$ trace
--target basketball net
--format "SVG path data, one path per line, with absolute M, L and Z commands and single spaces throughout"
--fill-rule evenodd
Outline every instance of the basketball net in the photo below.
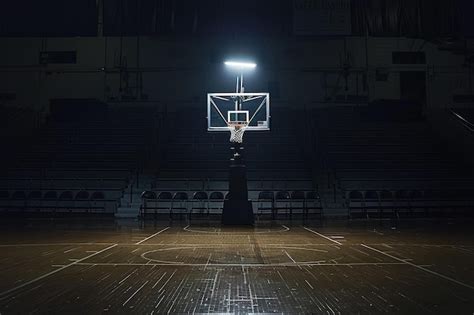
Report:
M 242 143 L 243 141 L 243 136 L 245 131 L 247 127 L 247 124 L 235 124 L 229 123 L 229 129 L 231 133 L 230 138 L 230 142 L 235 143 Z

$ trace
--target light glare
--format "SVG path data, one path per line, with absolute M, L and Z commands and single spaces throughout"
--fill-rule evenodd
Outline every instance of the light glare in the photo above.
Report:
M 225 61 L 224 63 L 225 65 L 230 67 L 237 68 L 254 69 L 257 65 L 254 63 L 247 62 L 229 61 Z

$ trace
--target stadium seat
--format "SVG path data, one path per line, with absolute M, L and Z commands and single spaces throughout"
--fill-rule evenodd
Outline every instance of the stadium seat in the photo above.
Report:
M 156 215 L 157 206 L 156 197 L 157 197 L 155 192 L 151 191 L 143 191 L 140 196 L 141 200 L 142 200 L 142 204 L 140 207 L 140 216 L 145 217 L 152 209 L 155 215 Z
M 173 196 L 171 192 L 160 192 L 157 199 L 162 200 L 170 200 L 174 198 L 171 196 Z
M 188 194 L 185 192 L 176 192 L 173 197 L 172 203 L 171 214 L 171 219 L 176 209 L 179 214 L 180 219 L 182 219 L 182 217 L 183 213 L 187 215 L 189 214 L 188 203 Z
M 93 212 L 113 212 L 113 210 L 112 205 L 108 205 L 110 204 L 105 200 L 105 194 L 101 191 L 97 191 L 93 192 L 90 199 L 91 201 L 91 207 Z
M 379 196 L 380 200 L 379 199 L 380 209 L 380 217 L 384 217 L 386 212 L 388 212 L 388 216 L 391 216 L 395 214 L 395 207 L 394 200 L 392 192 L 387 190 L 384 190 L 379 192 Z
M 362 192 L 356 190 L 350 191 L 348 196 L 348 200 L 349 216 L 351 219 L 354 215 L 362 215 L 366 216 L 367 214 L 365 210 L 364 196 L 363 196 Z
M 42 207 L 42 192 L 38 190 L 36 190 L 28 193 L 27 202 L 27 207 L 28 211 L 40 211 Z
M 92 200 L 104 200 L 105 198 L 105 196 L 103 192 L 97 191 L 93 193 L 91 197 Z
M 56 212 L 57 208 L 58 196 L 57 191 L 48 191 L 43 195 L 42 210 L 42 211 L 47 212 Z
M 74 207 L 74 203 L 73 192 L 71 191 L 64 191 L 59 195 L 58 202 L 57 210 L 61 212 L 73 212 Z
M 412 215 L 412 211 L 410 201 L 410 195 L 409 191 L 405 190 L 397 190 L 395 193 L 395 201 L 394 210 L 396 213 L 397 218 L 399 218 L 405 214 L 405 215 L 410 216 Z
M 307 220 L 307 214 L 305 200 L 305 192 L 303 191 L 292 191 L 290 196 L 291 200 L 291 205 L 292 213 L 295 214 L 302 214 L 303 220 Z
M 173 194 L 170 192 L 165 191 L 167 192 L 160 192 L 158 195 L 155 205 L 154 210 L 154 214 L 157 215 L 161 214 L 161 211 L 164 210 L 168 216 L 169 219 L 173 218 L 172 217 L 173 198 Z
M 11 197 L 10 206 L 11 211 L 16 212 L 16 211 L 20 211 L 22 212 L 26 210 L 27 198 L 26 193 L 23 191 L 15 191 L 12 195 Z
M 271 191 L 262 191 L 258 193 L 257 208 L 257 218 L 261 215 L 270 214 L 272 219 L 274 220 L 275 218 L 274 201 L 274 193 Z
M 157 198 L 156 193 L 152 191 L 143 191 L 140 197 L 143 199 L 152 199 L 152 200 Z
M 320 196 L 317 192 L 313 191 L 309 191 L 306 193 L 305 200 L 305 204 L 307 215 L 305 216 L 309 217 L 309 215 L 314 215 L 320 219 L 324 218 L 323 217 L 323 210 Z
M 69 191 L 65 191 L 61 193 L 59 197 L 59 200 L 72 200 L 73 198 L 73 192 Z
M 76 193 L 74 204 L 74 211 L 77 212 L 83 212 L 87 213 L 91 212 L 91 207 L 90 194 L 87 190 L 83 190 Z
M 371 214 L 375 213 L 377 215 L 376 216 L 380 217 L 381 213 L 379 198 L 379 196 L 378 192 L 373 190 L 369 190 L 364 193 L 364 201 L 365 211 L 367 219 L 371 218 Z
M 86 191 L 82 190 L 84 191 L 80 191 L 76 194 L 75 199 L 78 200 L 88 200 L 90 197 L 90 195 L 88 191 Z
M 288 215 L 291 220 L 292 216 L 291 209 L 291 204 L 290 193 L 287 191 L 278 191 L 277 193 L 276 191 L 274 205 L 275 216 L 278 217 L 280 210 L 284 212 L 288 218 Z
M 210 214 L 218 213 L 222 213 L 223 207 L 224 198 L 224 194 L 222 192 L 217 191 L 213 192 L 209 195 L 209 210 Z
M 194 193 L 191 202 L 190 217 L 191 219 L 192 214 L 198 214 L 202 216 L 204 213 L 208 216 L 209 216 L 209 212 L 208 195 L 205 191 L 199 191 Z
M 152 214 L 155 219 L 162 214 L 166 214 L 170 220 L 171 218 L 171 212 L 173 200 L 173 196 L 171 192 L 163 191 L 165 192 L 159 192 L 157 197 L 155 192 L 152 194 L 148 194 L 142 193 L 142 217 L 146 217 L 151 214 Z M 151 198 L 143 198 L 144 197 L 153 197 Z

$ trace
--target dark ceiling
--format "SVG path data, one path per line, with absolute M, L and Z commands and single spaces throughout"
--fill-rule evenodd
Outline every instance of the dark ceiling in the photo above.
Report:
M 215 35 L 236 36 L 293 36 L 294 11 L 302 3 L 310 9 L 325 4 L 327 0 L 242 0 L 237 3 L 225 0 L 201 0 L 197 1 L 179 0 L 102 0 L 100 10 L 95 0 L 17 0 L 0 2 L 0 36 L 96 36 L 98 32 L 98 16 L 103 12 L 103 26 L 104 35 L 113 36 L 145 35 L 162 36 L 211 36 Z M 430 38 L 445 37 L 472 37 L 474 33 L 474 1 L 468 0 L 331 0 L 349 4 L 353 36 L 400 36 Z

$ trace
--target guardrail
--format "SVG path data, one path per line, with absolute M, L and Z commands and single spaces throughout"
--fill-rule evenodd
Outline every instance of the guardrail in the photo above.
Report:
M 474 124 L 470 122 L 460 114 L 452 109 L 449 109 L 449 111 L 452 115 L 454 117 L 467 129 L 471 132 L 474 132 Z

